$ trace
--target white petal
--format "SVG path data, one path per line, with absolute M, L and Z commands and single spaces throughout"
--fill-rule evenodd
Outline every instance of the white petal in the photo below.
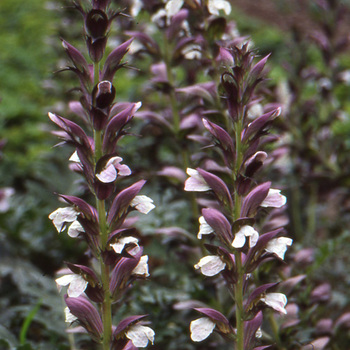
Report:
M 71 156 L 69 159 L 69 161 L 79 163 L 81 163 L 80 159 L 76 150 Z
M 196 191 L 201 192 L 210 190 L 210 188 L 204 179 L 199 173 L 196 169 L 187 168 L 187 173 L 190 177 L 185 181 L 185 188 L 184 186 L 185 191 Z
M 145 255 L 141 257 L 139 262 L 132 272 L 132 274 L 147 277 L 149 276 L 148 267 L 148 263 L 147 265 L 148 259 L 148 255 Z
M 285 253 L 287 249 L 287 246 L 291 246 L 293 241 L 291 238 L 285 237 L 277 237 L 279 238 L 272 239 L 267 245 L 265 249 L 268 252 L 276 254 L 279 258 L 283 260 L 284 258 Z
M 190 327 L 191 335 L 191 339 L 196 342 L 202 341 L 203 340 L 207 338 L 213 331 L 216 325 L 210 318 L 206 317 L 203 317 L 198 319 L 191 322 Z
M 115 243 L 111 244 L 110 245 L 117 254 L 120 254 L 123 250 L 126 244 L 131 243 L 138 245 L 138 240 L 136 237 L 128 236 L 126 237 L 122 237 L 118 239 Z
M 85 232 L 84 229 L 80 223 L 76 220 L 69 226 L 67 234 L 68 234 L 70 237 L 75 238 L 79 236 L 79 234 Z
M 222 261 L 220 257 L 215 255 L 212 255 L 204 257 L 194 266 L 196 270 L 197 269 L 200 269 L 202 274 L 206 276 L 213 276 L 217 274 L 221 271 L 225 269 L 226 263 Z
M 79 213 L 76 211 L 71 207 L 68 207 L 64 208 L 59 208 L 50 214 L 49 217 L 53 222 L 58 232 L 61 232 L 65 223 L 67 222 L 71 222 L 75 221 Z
M 200 225 L 199 230 L 197 237 L 199 239 L 203 238 L 202 237 L 202 235 L 207 235 L 213 232 L 214 232 L 213 228 L 208 224 L 203 216 L 201 216 L 200 218 L 199 216 L 199 221 Z
M 147 346 L 149 341 L 150 341 L 153 345 L 155 332 L 149 327 L 137 324 L 130 327 L 125 334 L 128 339 L 130 339 L 135 347 L 142 347 L 142 348 Z
M 235 235 L 235 237 L 232 243 L 232 246 L 235 248 L 242 248 L 244 245 L 246 241 L 246 237 L 245 237 L 244 233 L 239 231 Z
M 281 293 L 269 293 L 263 298 L 260 299 L 264 302 L 264 303 L 272 308 L 277 311 L 281 313 L 287 314 L 285 307 L 287 303 L 287 299 L 285 295 Z
M 281 207 L 286 204 L 287 199 L 286 198 L 285 196 L 280 194 L 281 191 L 277 189 L 269 189 L 268 195 L 267 196 L 264 200 L 261 205 L 263 207 L 273 207 L 277 208 Z
M 114 165 L 112 164 L 106 165 L 99 174 L 96 174 L 96 176 L 101 182 L 106 183 L 110 183 L 116 180 L 117 176 L 117 171 Z
M 131 171 L 129 167 L 127 165 L 123 164 L 120 164 L 116 166 L 116 167 L 118 171 L 118 175 L 123 176 L 127 176 L 131 175 Z
M 71 313 L 69 308 L 67 306 L 64 310 L 65 314 L 65 322 L 70 323 L 75 322 L 73 321 L 77 320 L 77 317 L 75 316 Z
M 88 283 L 82 276 L 78 275 L 72 275 L 76 277 L 70 282 L 67 292 L 68 296 L 71 297 L 76 297 L 80 296 L 84 292 L 86 288 Z
M 152 199 L 144 195 L 138 195 L 132 200 L 131 205 L 133 207 L 135 207 L 135 209 L 144 214 L 148 214 L 151 210 L 155 208 L 155 206 Z
M 231 6 L 229 2 L 224 0 L 209 0 L 208 5 L 208 9 L 211 14 L 215 15 L 219 15 L 219 10 L 223 10 L 227 16 L 228 15 L 229 15 L 231 11 Z
M 74 281 L 74 274 L 69 274 L 60 277 L 55 280 L 56 283 L 60 291 L 62 289 L 59 287 L 66 286 L 72 282 L 73 279 Z
M 179 12 L 183 4 L 184 0 L 172 0 L 168 1 L 165 7 L 165 9 L 167 13 L 167 17 L 170 18 Z
M 66 286 L 69 285 L 67 293 L 69 297 L 77 297 L 82 294 L 85 290 L 87 286 L 88 282 L 84 280 L 82 276 L 74 274 L 68 274 L 56 279 L 56 283 L 58 287 L 59 291 L 60 291 L 62 286 Z

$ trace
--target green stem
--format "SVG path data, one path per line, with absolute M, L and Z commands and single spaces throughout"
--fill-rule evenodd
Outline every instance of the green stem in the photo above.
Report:
M 244 274 L 244 268 L 242 264 L 242 257 L 240 251 L 234 252 L 237 275 L 237 281 L 234 287 L 235 300 L 236 306 L 236 327 L 237 331 L 236 338 L 236 350 L 244 350 L 244 319 L 243 296 Z M 232 175 L 234 183 L 235 184 L 239 174 L 243 159 L 243 149 L 241 139 L 242 126 L 243 118 L 243 112 L 238 121 L 234 123 L 235 138 L 236 154 L 235 167 Z M 235 186 L 234 201 L 235 199 L 234 206 L 233 217 L 236 221 L 240 216 L 242 201 L 242 197 L 238 194 L 237 187 Z
M 272 312 L 269 312 L 268 318 L 274 337 L 274 339 L 279 350 L 285 350 L 285 347 L 283 347 L 279 334 L 279 329 L 275 318 Z
M 100 247 L 99 261 L 102 287 L 104 294 L 104 299 L 101 308 L 103 327 L 103 331 L 102 350 L 110 350 L 110 345 L 112 334 L 112 306 L 110 290 L 109 286 L 110 282 L 110 271 L 109 266 L 105 264 L 101 253 L 106 250 L 108 239 L 108 229 L 106 219 L 106 214 L 105 201 L 98 199 L 96 195 L 95 195 L 99 221 Z M 95 167 L 98 160 L 103 156 L 102 143 L 102 132 L 94 130 L 94 138 L 95 150 L 94 155 Z M 94 85 L 98 84 L 99 80 L 99 63 L 94 63 Z
M 236 350 L 244 350 L 244 321 L 243 298 L 243 293 L 244 273 L 242 265 L 241 254 L 240 252 L 235 252 L 235 259 L 238 277 L 235 286 L 234 290 L 235 294 L 236 310 L 236 325 L 237 332 L 236 334 L 237 338 L 236 346 Z

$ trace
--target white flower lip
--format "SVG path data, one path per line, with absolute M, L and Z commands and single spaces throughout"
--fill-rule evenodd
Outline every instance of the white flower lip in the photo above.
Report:
M 110 245 L 117 254 L 121 254 L 126 244 L 132 243 L 138 246 L 138 240 L 136 237 L 128 236 L 126 237 L 122 237 L 118 239 L 115 243 L 110 244 Z
M 224 0 L 209 0 L 208 3 L 208 9 L 211 14 L 219 16 L 219 10 L 223 10 L 227 16 L 228 15 L 231 13 L 231 6 L 229 2 Z
M 285 237 L 279 237 L 273 239 L 269 241 L 265 249 L 267 252 L 275 254 L 282 260 L 284 260 L 284 257 L 287 250 L 287 246 L 291 246 L 293 241 L 291 238 Z
M 260 205 L 260 206 L 265 207 L 272 207 L 279 208 L 286 204 L 287 200 L 287 199 L 284 195 L 280 194 L 281 191 L 277 189 L 269 189 L 268 195 Z
M 144 255 L 143 257 L 142 255 L 138 264 L 134 269 L 132 272 L 132 274 L 140 276 L 148 277 L 150 275 L 148 269 L 148 255 Z
M 285 307 L 287 303 L 287 297 L 282 293 L 269 293 L 264 297 L 260 300 L 264 302 L 264 303 L 280 313 L 287 314 Z
M 65 322 L 67 323 L 71 323 L 78 319 L 78 318 L 71 313 L 69 308 L 67 307 L 66 306 L 64 310 L 65 314 Z
M 214 232 L 213 228 L 208 224 L 203 216 L 201 216 L 200 218 L 199 216 L 199 221 L 200 225 L 199 230 L 197 237 L 198 239 L 202 239 L 202 236 L 205 235 L 212 234 L 210 233 Z
M 135 347 L 139 347 L 143 348 L 147 346 L 149 341 L 150 341 L 153 345 L 155 332 L 149 327 L 138 324 L 134 324 L 136 325 L 133 325 L 127 330 L 125 334 L 128 339 L 130 339 Z
M 144 214 L 148 214 L 151 210 L 155 208 L 155 205 L 153 204 L 153 200 L 147 196 L 143 195 L 138 195 L 132 200 L 130 205 L 140 212 Z
M 56 279 L 56 283 L 59 290 L 60 291 L 62 287 L 62 286 L 66 286 L 68 285 L 67 293 L 69 297 L 77 297 L 81 295 L 85 290 L 88 284 L 88 283 L 82 276 L 75 274 L 70 274 L 62 276 Z
M 59 233 L 63 230 L 64 224 L 67 222 L 74 222 L 76 219 L 79 213 L 71 207 L 67 207 L 63 208 L 59 208 L 50 214 L 49 217 L 53 222 L 54 225 Z
M 187 168 L 187 173 L 190 177 L 185 181 L 185 188 L 184 186 L 185 191 L 195 191 L 202 192 L 210 190 L 210 188 L 204 179 L 199 173 L 196 169 Z
M 235 235 L 235 237 L 231 245 L 235 248 L 241 248 L 245 245 L 246 239 L 246 237 L 249 237 L 249 247 L 253 247 L 255 246 L 257 242 L 259 237 L 259 233 L 252 227 L 248 225 L 243 225 L 240 229 Z
M 193 341 L 198 342 L 205 340 L 213 331 L 216 325 L 210 318 L 206 317 L 202 317 L 191 322 L 190 326 L 191 338 Z
M 225 269 L 226 265 L 226 263 L 222 261 L 220 257 L 215 255 L 204 256 L 196 265 L 194 265 L 195 269 L 200 269 L 202 274 L 210 277 L 216 275 L 221 271 Z
M 79 236 L 79 234 L 85 232 L 85 231 L 81 224 L 76 220 L 69 226 L 67 234 L 71 237 L 74 238 L 75 238 Z
M 110 158 L 100 173 L 96 174 L 96 176 L 101 182 L 106 183 L 110 183 L 116 180 L 116 179 L 118 175 L 123 176 L 128 176 L 132 173 L 129 167 L 123 164 L 120 164 L 123 159 L 117 156 L 115 157 Z

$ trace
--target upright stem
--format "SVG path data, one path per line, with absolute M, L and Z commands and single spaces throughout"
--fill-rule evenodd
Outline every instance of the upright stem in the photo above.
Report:
M 112 333 L 112 322 L 111 297 L 109 285 L 110 283 L 110 270 L 108 265 L 104 263 L 102 253 L 99 256 L 100 269 L 102 286 L 104 294 L 104 299 L 101 307 L 103 327 L 103 337 L 102 350 L 110 350 L 110 345 Z M 98 199 L 95 194 L 99 221 L 100 245 L 100 253 L 106 250 L 108 239 L 108 229 L 106 219 L 105 201 Z M 102 145 L 102 132 L 94 130 L 94 137 L 95 151 L 94 156 L 96 164 L 103 154 Z M 94 62 L 94 85 L 98 84 L 99 80 L 99 64 Z
M 237 338 L 236 346 L 235 350 L 244 350 L 244 319 L 243 298 L 244 276 L 244 269 L 242 263 L 242 257 L 240 251 L 236 251 L 234 255 L 235 255 L 235 261 L 237 272 L 237 281 L 234 288 L 236 308 L 236 320 Z M 237 179 L 243 158 L 243 153 L 241 140 L 242 124 L 242 117 L 241 115 L 237 122 L 234 123 L 235 134 L 236 152 L 236 156 L 235 167 L 233 176 L 235 181 Z M 234 196 L 235 200 L 234 205 L 234 211 L 233 215 L 235 221 L 240 217 L 242 199 L 238 192 L 236 187 Z
M 243 298 L 243 290 L 244 276 L 241 258 L 241 252 L 236 252 L 235 255 L 235 259 L 238 276 L 237 282 L 236 282 L 234 290 L 235 294 L 236 310 L 236 319 L 237 339 L 237 343 L 236 350 L 244 350 L 244 321 Z

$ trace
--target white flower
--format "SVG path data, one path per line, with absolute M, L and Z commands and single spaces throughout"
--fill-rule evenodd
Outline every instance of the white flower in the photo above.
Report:
M 80 223 L 76 220 L 69 226 L 67 234 L 71 237 L 74 238 L 75 238 L 79 236 L 79 234 L 85 232 L 84 229 Z
M 219 15 L 219 10 L 223 10 L 227 16 L 228 15 L 231 13 L 231 6 L 229 2 L 224 0 L 209 0 L 208 3 L 208 9 L 211 14 L 215 15 Z
M 199 173 L 196 169 L 187 168 L 187 173 L 190 177 L 185 181 L 185 188 L 184 186 L 185 191 L 197 191 L 201 192 L 210 190 L 210 188 L 204 179 Z
M 269 189 L 268 195 L 267 196 L 261 204 L 262 207 L 273 207 L 277 208 L 281 207 L 286 204 L 287 199 L 286 198 L 285 196 L 280 194 L 281 191 L 277 189 Z
M 197 44 L 193 44 L 186 46 L 182 51 L 182 53 L 186 59 L 190 60 L 201 59 L 202 55 L 201 50 L 201 46 Z
M 200 225 L 199 230 L 197 237 L 198 239 L 202 239 L 203 234 L 204 235 L 207 235 L 213 232 L 214 232 L 213 228 L 208 224 L 203 216 L 201 216 L 200 218 L 199 216 L 199 221 Z
M 195 266 L 194 264 L 195 269 L 200 269 L 202 274 L 206 276 L 213 276 L 217 274 L 221 271 L 225 269 L 226 263 L 222 261 L 220 257 L 215 255 L 208 255 L 210 256 L 203 257 Z
M 140 0 L 134 0 L 130 11 L 132 16 L 132 17 L 136 17 L 139 13 L 141 11 L 142 5 L 142 1 Z
M 126 165 L 120 164 L 123 159 L 117 156 L 115 157 L 110 158 L 104 167 L 99 174 L 96 174 L 96 176 L 101 182 L 106 183 L 110 183 L 116 180 L 117 176 L 117 175 L 124 176 L 128 176 L 132 173 L 131 172 L 130 168 Z
M 202 341 L 203 340 L 207 338 L 213 331 L 216 325 L 210 318 L 206 317 L 202 317 L 191 322 L 190 327 L 191 335 L 191 339 L 196 342 Z
M 69 297 L 77 297 L 84 293 L 88 283 L 82 276 L 75 274 L 68 274 L 56 279 L 56 283 L 59 290 L 60 292 L 62 288 L 62 286 L 66 286 L 69 285 L 68 288 L 67 293 Z
M 77 317 L 75 316 L 71 313 L 69 308 L 67 306 L 64 310 L 65 314 L 65 322 L 70 323 L 75 322 L 73 321 L 77 320 Z
M 283 260 L 284 258 L 285 253 L 287 249 L 287 246 L 291 246 L 293 241 L 291 238 L 285 237 L 279 237 L 269 241 L 265 249 L 267 252 L 276 254 L 279 258 Z
M 10 206 L 10 202 L 9 199 L 15 192 L 16 191 L 12 188 L 8 187 L 4 188 L 1 188 L 0 191 L 0 212 L 3 213 L 9 210 Z
M 281 313 L 287 314 L 285 307 L 287 303 L 287 297 L 282 293 L 269 293 L 263 298 L 261 298 L 261 301 L 275 310 Z
M 138 324 L 134 324 L 136 325 L 133 325 L 127 330 L 125 334 L 128 339 L 130 339 L 135 347 L 141 347 L 143 348 L 147 346 L 149 341 L 150 341 L 153 345 L 155 332 L 149 327 Z
M 243 225 L 240 229 L 235 235 L 235 237 L 231 245 L 235 248 L 241 248 L 245 245 L 246 239 L 246 237 L 249 237 L 249 247 L 254 247 L 256 244 L 259 237 L 259 233 L 252 227 L 248 225 Z
M 67 207 L 65 208 L 59 208 L 50 214 L 49 217 L 53 222 L 54 225 L 59 233 L 61 232 L 66 222 L 74 222 L 79 214 L 78 212 L 71 207 Z
M 140 212 L 144 214 L 148 214 L 151 210 L 155 208 L 155 206 L 152 199 L 144 195 L 138 195 L 132 200 L 130 205 Z
M 262 333 L 261 327 L 259 327 L 255 334 L 256 339 L 257 338 L 261 338 L 263 334 Z
M 81 163 L 80 159 L 76 150 L 71 156 L 69 159 L 69 161 L 77 163 Z
M 170 18 L 177 14 L 180 10 L 184 2 L 184 0 L 172 0 L 168 1 L 165 7 L 166 13 L 168 18 Z
M 115 243 L 110 244 L 110 245 L 117 254 L 120 254 L 123 250 L 126 244 L 133 243 L 137 245 L 138 247 L 138 240 L 136 237 L 128 236 L 126 237 L 122 237 L 118 239 Z
M 132 272 L 132 274 L 141 276 L 148 277 L 149 276 L 148 265 L 148 255 L 144 255 L 143 257 L 142 255 L 138 264 L 134 269 Z

